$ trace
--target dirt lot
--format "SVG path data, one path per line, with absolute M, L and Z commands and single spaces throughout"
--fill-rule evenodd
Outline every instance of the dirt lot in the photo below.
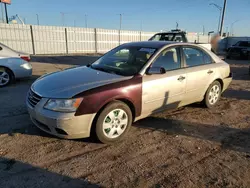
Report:
M 125 140 L 120 143 L 110 146 L 94 142 L 90 139 L 72 140 L 64 140 L 53 137 L 40 131 L 30 122 L 25 105 L 25 96 L 34 79 L 45 73 L 63 69 L 72 66 L 91 62 L 96 58 L 80 57 L 39 57 L 33 58 L 34 77 L 30 80 L 19 81 L 15 84 L 0 90 L 0 187 L 47 187 L 143 187 L 200 187 L 250 187 L 250 77 L 248 73 L 249 63 L 241 61 L 233 61 L 229 62 L 235 77 L 230 89 L 224 94 L 219 104 L 215 109 L 209 110 L 197 104 L 188 106 L 174 111 L 161 113 L 134 124 Z

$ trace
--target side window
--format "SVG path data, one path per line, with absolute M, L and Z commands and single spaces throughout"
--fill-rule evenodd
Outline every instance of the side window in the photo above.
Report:
M 154 36 L 149 40 L 154 41 L 160 41 L 161 35 L 158 34 Z
M 201 50 L 195 48 L 189 47 L 184 47 L 183 50 L 185 56 L 186 62 L 186 67 L 190 67 L 202 65 L 212 63 L 212 58 L 207 54 Z
M 153 67 L 161 67 L 165 68 L 166 71 L 168 71 L 181 68 L 181 62 L 180 57 L 179 48 L 170 48 L 172 49 L 168 49 L 162 52 L 161 53 L 154 62 L 152 66 Z
M 184 42 L 183 39 L 182 35 L 178 34 L 176 34 L 173 40 L 173 41 L 180 42 Z
M 247 42 L 243 41 L 245 42 L 240 42 L 239 45 L 241 47 L 247 47 L 248 43 L 249 42 Z
M 173 39 L 174 35 L 172 34 L 166 34 L 162 35 L 160 40 L 163 41 L 173 41 Z
M 208 64 L 213 63 L 213 59 L 209 56 L 211 55 L 206 54 L 208 53 L 203 52 L 203 59 L 205 64 Z

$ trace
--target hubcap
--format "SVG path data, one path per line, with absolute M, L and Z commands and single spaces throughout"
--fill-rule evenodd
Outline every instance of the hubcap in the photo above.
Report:
M 9 82 L 10 78 L 9 74 L 8 73 L 4 71 L 0 71 L 0 85 L 3 86 L 7 84 Z
M 211 89 L 209 93 L 209 103 L 212 105 L 216 103 L 218 101 L 220 93 L 220 89 L 218 85 L 214 85 Z
M 128 116 L 126 112 L 124 110 L 120 109 L 114 109 L 116 110 L 112 110 L 104 119 L 103 126 L 103 131 L 106 137 L 107 136 L 109 138 L 116 138 L 123 134 L 124 130 L 125 131 L 128 124 Z

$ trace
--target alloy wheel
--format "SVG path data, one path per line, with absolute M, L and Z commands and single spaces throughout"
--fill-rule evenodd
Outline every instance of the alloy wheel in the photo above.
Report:
M 111 139 L 116 138 L 122 135 L 124 131 L 125 131 L 128 124 L 128 116 L 126 112 L 124 110 L 120 109 L 115 109 L 108 113 L 108 115 L 104 118 L 103 125 L 103 132 L 106 137 L 111 138 Z
M 3 72 L 1 69 L 0 74 L 0 86 L 4 86 L 8 84 L 10 80 L 10 76 L 7 72 L 3 70 Z
M 209 94 L 209 98 L 208 99 L 210 104 L 213 105 L 218 101 L 220 94 L 220 87 L 218 85 L 214 85 L 210 90 Z

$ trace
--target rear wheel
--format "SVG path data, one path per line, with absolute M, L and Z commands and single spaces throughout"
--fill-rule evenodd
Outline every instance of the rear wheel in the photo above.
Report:
M 130 108 L 124 103 L 119 101 L 115 101 L 107 105 L 105 109 L 101 112 L 97 120 L 96 125 L 96 130 L 95 130 L 97 137 L 102 143 L 111 144 L 117 141 L 121 140 L 128 131 L 132 123 L 132 114 Z
M 11 83 L 13 79 L 11 71 L 10 72 L 7 68 L 1 67 L 0 68 L 0 87 L 2 87 L 6 86 Z
M 218 102 L 221 96 L 221 85 L 218 81 L 214 81 L 209 87 L 207 90 L 205 97 L 205 103 L 206 107 L 211 108 L 215 106 Z

